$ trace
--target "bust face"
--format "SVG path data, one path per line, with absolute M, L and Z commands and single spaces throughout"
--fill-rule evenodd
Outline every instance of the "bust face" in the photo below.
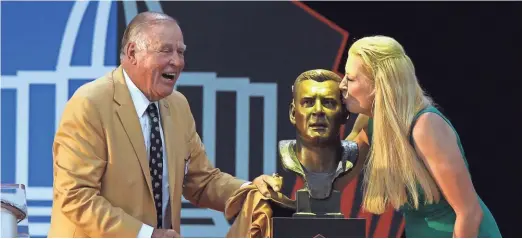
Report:
M 342 123 L 342 104 L 339 86 L 339 82 L 334 80 L 330 80 L 319 82 L 312 80 L 306 80 L 298 83 L 295 88 L 294 105 L 292 112 L 291 120 L 297 130 L 298 135 L 303 142 L 320 145 L 325 143 L 338 142 L 339 140 L 340 127 Z

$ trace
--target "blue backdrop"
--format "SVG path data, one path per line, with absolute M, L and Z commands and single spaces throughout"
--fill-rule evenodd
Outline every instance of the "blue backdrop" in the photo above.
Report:
M 52 195 L 52 144 L 57 121 L 65 103 L 79 86 L 106 73 L 108 68 L 114 67 L 117 63 L 117 4 L 113 2 L 8 2 L 2 1 L 1 6 L 1 73 L 2 77 L 1 92 L 1 182 L 6 183 L 22 183 L 28 186 L 27 194 L 29 218 L 21 224 L 20 232 L 27 232 L 29 224 L 31 237 L 46 236 L 49 227 Z

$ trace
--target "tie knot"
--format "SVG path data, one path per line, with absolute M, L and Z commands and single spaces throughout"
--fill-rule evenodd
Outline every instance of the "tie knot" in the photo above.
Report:
M 157 107 L 155 103 L 151 103 L 147 108 L 147 112 L 150 117 L 153 118 L 157 117 L 158 113 L 158 111 Z

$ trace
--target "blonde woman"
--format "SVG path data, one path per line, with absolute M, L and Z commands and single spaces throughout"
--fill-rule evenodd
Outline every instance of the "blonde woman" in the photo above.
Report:
M 340 85 L 347 108 L 351 112 L 369 116 L 368 126 L 360 132 L 366 135 L 371 146 L 364 172 L 364 191 L 363 206 L 367 211 L 377 214 L 383 213 L 388 204 L 404 213 L 406 221 L 406 236 L 414 237 L 501 237 L 495 219 L 475 191 L 468 170 L 464 152 L 458 134 L 449 121 L 434 107 L 430 98 L 425 95 L 417 80 L 413 64 L 401 45 L 392 38 L 383 36 L 375 36 L 359 39 L 350 48 L 346 65 L 346 75 Z

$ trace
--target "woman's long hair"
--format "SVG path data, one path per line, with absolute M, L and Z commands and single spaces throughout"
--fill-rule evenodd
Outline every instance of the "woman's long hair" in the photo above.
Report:
M 397 209 L 407 203 L 411 204 L 414 208 L 418 208 L 420 199 L 419 189 L 423 190 L 425 203 L 432 203 L 439 200 L 440 193 L 433 179 L 421 160 L 417 158 L 415 150 L 410 142 L 411 124 L 417 112 L 427 106 L 432 104 L 430 98 L 425 95 L 417 80 L 413 63 L 398 42 L 392 38 L 383 36 L 364 37 L 356 42 L 351 46 L 348 56 L 359 56 L 362 60 L 366 69 L 369 74 L 369 78 L 374 88 L 375 96 L 372 109 L 373 117 L 373 129 L 372 144 L 367 165 L 365 171 L 363 207 L 369 212 L 379 214 L 384 212 L 388 203 Z

